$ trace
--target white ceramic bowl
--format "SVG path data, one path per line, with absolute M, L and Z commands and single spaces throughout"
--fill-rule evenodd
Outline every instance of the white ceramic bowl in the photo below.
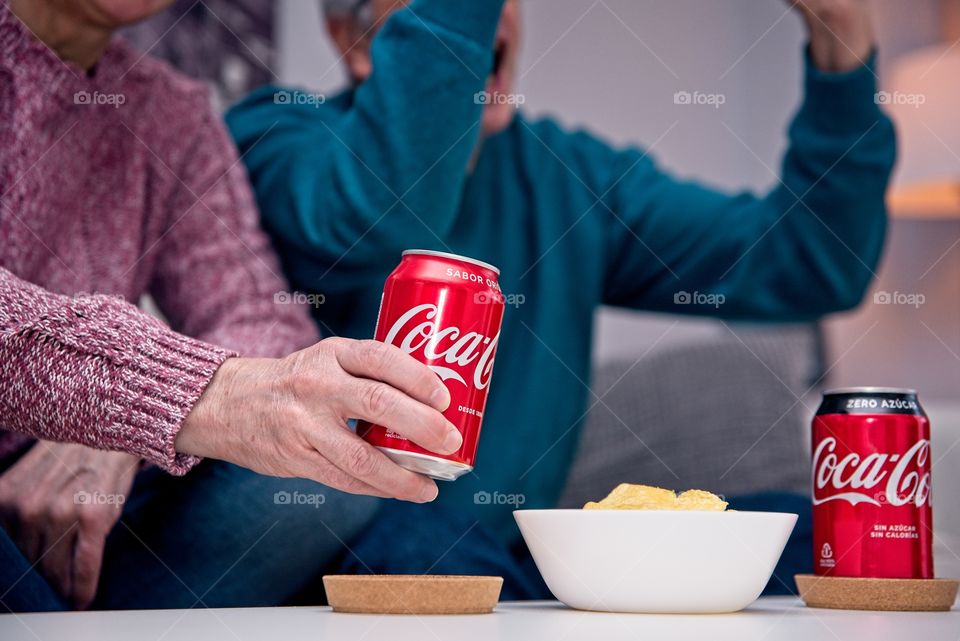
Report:
M 798 517 L 787 513 L 620 510 L 570 510 L 518 510 L 513 513 L 541 574 L 554 595 L 569 607 L 586 610 L 656 613 L 721 613 L 742 610 L 759 596 L 769 579 Z

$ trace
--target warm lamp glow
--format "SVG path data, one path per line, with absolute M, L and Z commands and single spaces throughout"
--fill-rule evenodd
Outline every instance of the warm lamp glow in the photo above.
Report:
M 960 47 L 944 44 L 917 50 L 897 60 L 888 78 L 886 89 L 877 96 L 887 110 L 898 127 L 899 158 L 892 192 L 888 198 L 891 214 L 896 218 L 937 219 L 960 218 L 960 104 Z
M 941 219 L 947 219 L 960 218 L 960 183 L 942 182 L 939 183 L 913 184 L 895 188 L 888 196 L 887 203 L 891 215 L 896 218 Z

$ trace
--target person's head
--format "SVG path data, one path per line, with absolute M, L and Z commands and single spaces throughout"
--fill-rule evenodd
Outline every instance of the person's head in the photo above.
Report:
M 85 69 L 91 69 L 99 59 L 113 33 L 120 28 L 143 20 L 170 6 L 175 0 L 10 0 L 9 7 L 13 13 L 28 26 L 35 36 L 45 43 L 63 59 L 77 64 Z
M 328 30 L 333 41 L 342 56 L 352 81 L 356 84 L 364 82 L 372 72 L 370 48 L 374 35 L 391 13 L 407 4 L 409 0 L 323 0 Z M 520 14 L 517 0 L 507 0 L 500 21 L 494 45 L 494 66 L 487 80 L 486 91 L 492 94 L 508 94 L 512 92 L 521 36 L 520 25 Z M 492 101 L 485 104 L 482 122 L 483 135 L 492 135 L 506 128 L 511 122 L 515 108 L 511 101 Z

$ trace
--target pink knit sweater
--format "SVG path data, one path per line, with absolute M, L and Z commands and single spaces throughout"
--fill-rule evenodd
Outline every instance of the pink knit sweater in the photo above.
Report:
M 175 434 L 221 362 L 233 353 L 279 357 L 318 339 L 304 308 L 275 302 L 275 294 L 286 289 L 276 260 L 258 224 L 255 206 L 236 151 L 211 108 L 206 90 L 154 59 L 141 56 L 119 40 L 110 45 L 91 78 L 76 66 L 66 64 L 37 40 L 0 0 L 0 431 L 0 457 L 24 446 L 30 437 L 73 442 L 134 453 L 175 473 L 183 473 L 196 461 L 174 451 Z M 153 296 L 171 327 L 141 313 L 134 304 L 147 292 Z

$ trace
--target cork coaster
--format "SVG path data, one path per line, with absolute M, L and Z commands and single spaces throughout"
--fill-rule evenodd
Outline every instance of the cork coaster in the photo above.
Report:
M 959 581 L 952 579 L 902 579 L 835 577 L 800 574 L 795 576 L 801 597 L 808 607 L 862 610 L 903 611 L 946 611 L 952 608 L 957 596 Z
M 396 614 L 479 614 L 492 612 L 498 601 L 503 581 L 501 577 L 485 576 L 416 575 L 330 575 L 322 577 L 329 604 L 335 612 Z

